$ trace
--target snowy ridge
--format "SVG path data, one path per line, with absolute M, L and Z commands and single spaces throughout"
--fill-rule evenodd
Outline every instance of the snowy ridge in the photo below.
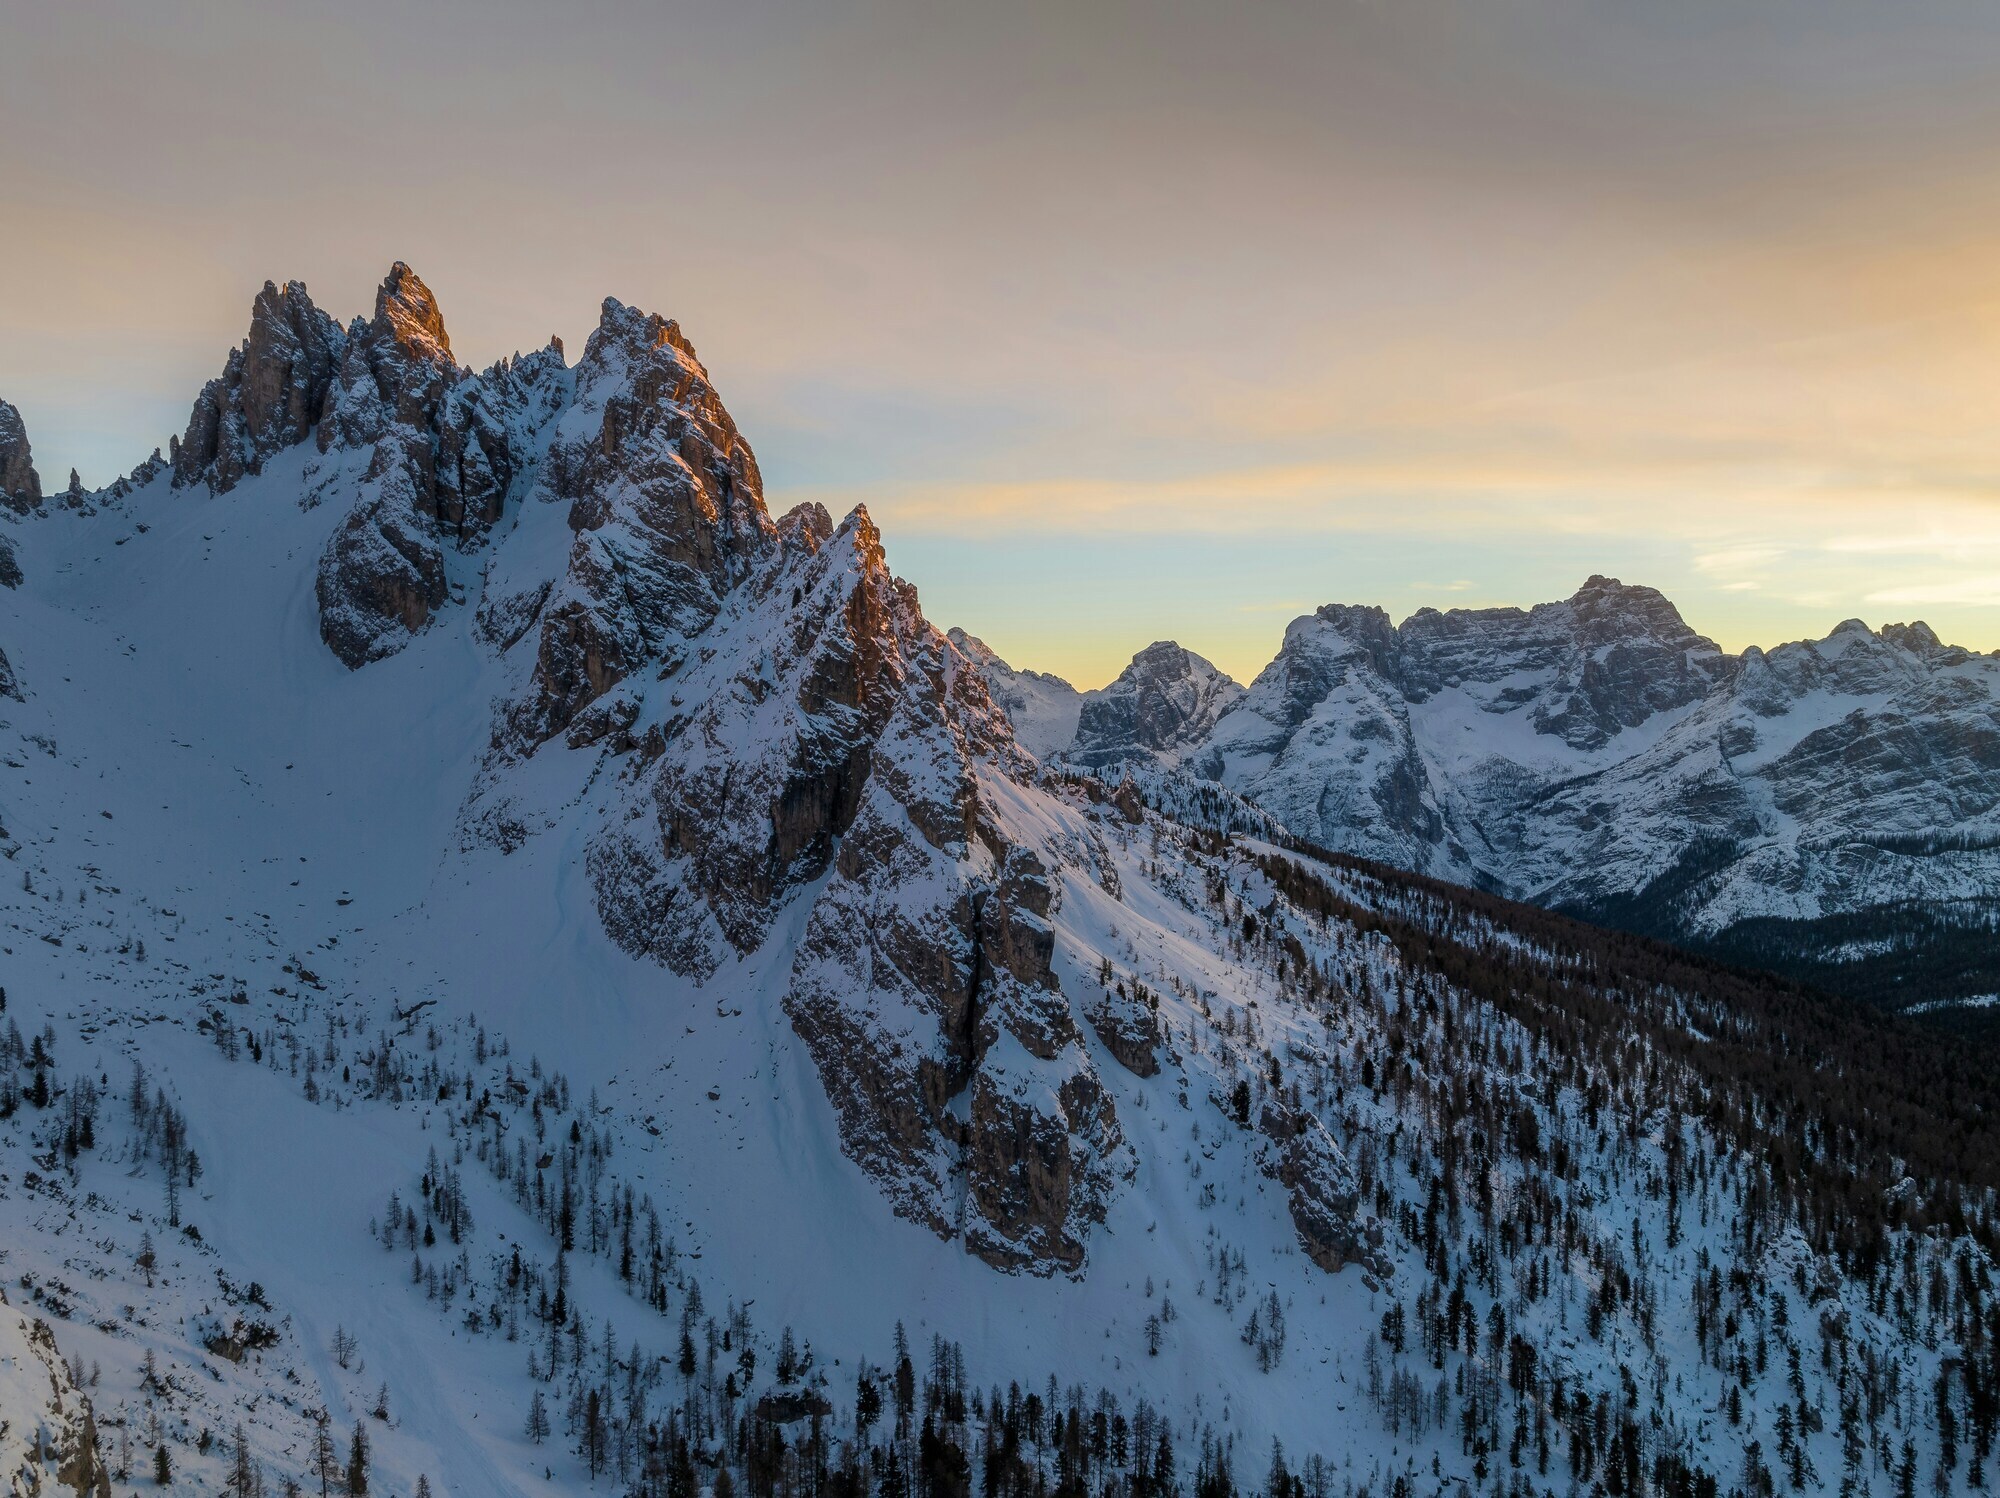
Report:
M 982 641 L 955 626 L 946 632 L 952 644 L 979 669 L 994 700 L 1009 717 L 1017 742 L 1038 758 L 1047 759 L 1068 748 L 1074 739 L 1085 695 L 1061 677 L 1026 669 L 1016 670 Z

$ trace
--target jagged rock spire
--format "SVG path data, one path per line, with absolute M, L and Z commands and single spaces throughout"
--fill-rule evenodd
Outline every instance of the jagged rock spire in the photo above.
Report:
M 396 261 L 378 291 L 375 310 L 375 326 L 390 336 L 399 345 L 414 349 L 429 345 L 426 351 L 450 357 L 451 347 L 434 294 L 405 262 Z
M 474 374 L 457 366 L 434 294 L 406 264 L 396 262 L 378 291 L 373 319 L 352 322 L 316 440 L 335 474 L 343 454 L 367 453 L 367 469 L 357 477 L 364 497 L 329 541 L 317 582 L 322 639 L 351 668 L 394 653 L 430 620 L 449 598 L 444 549 L 474 550 L 499 516 L 513 480 L 548 440 L 542 428 L 566 398 L 560 346 Z
M 678 324 L 608 298 L 577 369 L 576 396 L 547 455 L 547 469 L 555 496 L 571 500 L 570 526 L 577 534 L 566 572 L 542 612 L 537 663 L 529 696 L 508 715 L 518 744 L 530 746 L 570 727 L 581 712 L 644 662 L 678 666 L 688 640 L 711 623 L 724 597 L 774 545 L 778 534 L 766 509 L 756 462 Z
M 226 492 L 248 475 L 259 472 L 272 455 L 307 438 L 320 420 L 346 343 L 339 325 L 314 305 L 303 283 L 291 280 L 282 290 L 268 280 L 254 301 L 250 329 L 245 341 L 228 356 L 222 375 L 207 384 L 192 409 L 188 425 L 173 454 L 174 482 L 178 488 L 204 481 L 217 492 Z
M 0 502 L 18 512 L 26 512 L 36 507 L 42 499 L 42 492 L 24 422 L 17 408 L 0 399 Z

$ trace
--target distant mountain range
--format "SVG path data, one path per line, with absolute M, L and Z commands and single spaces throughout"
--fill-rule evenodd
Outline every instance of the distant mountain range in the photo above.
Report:
M 1079 693 L 1057 678 L 1016 670 L 974 640 L 967 643 L 1024 743 L 1038 754 L 1099 769 L 1138 762 L 1212 780 L 1261 806 L 1302 839 L 1788 972 L 1892 1006 L 1946 1007 L 2000 993 L 2000 658 L 1942 644 L 1926 625 L 1842 623 L 1827 638 L 1729 654 L 1691 629 L 1659 591 L 1593 576 L 1570 599 L 1526 609 L 1422 610 L 1397 627 L 1380 608 L 1328 605 L 1291 623 L 1276 658 L 1244 689 L 1195 653 L 1164 641 L 1145 648 L 1109 687 Z

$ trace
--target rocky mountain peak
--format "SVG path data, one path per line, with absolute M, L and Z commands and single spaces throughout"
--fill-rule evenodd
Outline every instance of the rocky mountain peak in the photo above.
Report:
M 404 262 L 396 261 L 377 292 L 373 325 L 382 335 L 407 348 L 435 357 L 451 358 L 451 346 L 435 296 L 424 282 Z
M 1921 620 L 1909 622 L 1885 624 L 1879 632 L 1881 638 L 1916 656 L 1927 658 L 1938 654 L 1965 654 L 1961 647 L 1947 646 L 1927 623 Z
M 1004 664 L 998 654 L 981 639 L 970 634 L 959 626 L 952 626 L 946 631 L 947 637 L 958 650 L 977 666 L 984 668 L 996 663 Z
M 1303 654 L 1324 655 L 1331 635 L 1365 658 L 1377 674 L 1392 681 L 1399 675 L 1402 637 L 1385 610 L 1377 606 L 1334 603 L 1320 606 L 1313 615 L 1302 617 L 1289 626 L 1274 666 Z M 1435 610 L 1420 611 L 1419 617 Z
M 382 442 L 394 426 L 406 428 L 419 437 L 433 437 L 445 391 L 460 378 L 436 300 L 427 286 L 403 262 L 396 262 L 378 289 L 373 317 L 350 325 L 325 421 L 319 427 L 318 438 L 322 452 L 337 446 L 359 448 Z M 429 457 L 418 444 L 410 447 L 407 456 L 417 464 L 416 480 L 420 489 L 430 488 Z
M 205 481 L 216 493 L 227 492 L 248 475 L 259 472 L 273 454 L 304 440 L 320 422 L 347 339 L 339 326 L 313 303 L 304 284 L 292 280 L 281 289 L 268 280 L 253 302 L 249 332 L 242 344 L 227 356 L 223 373 L 206 385 L 193 406 L 185 433 L 173 449 L 174 483 L 178 488 Z
M 36 507 L 42 499 L 41 485 L 34 463 L 25 424 L 17 408 L 0 399 L 0 502 L 15 511 L 24 513 Z
M 1072 755 L 1082 763 L 1098 767 L 1130 758 L 1171 757 L 1203 738 L 1218 720 L 1245 692 L 1243 687 L 1202 657 L 1172 641 L 1157 641 L 1141 650 L 1113 684 L 1084 696 Z
M 712 624 L 725 599 L 778 545 L 778 530 L 765 507 L 758 465 L 678 324 L 607 298 L 576 372 L 574 398 L 558 422 L 543 463 L 549 498 L 568 501 L 573 542 L 563 578 L 532 607 L 539 629 L 537 662 L 529 689 L 507 714 L 515 749 L 529 747 L 569 728 L 581 713 L 644 663 L 669 671 L 681 664 L 691 640 Z
M 1688 626 L 1676 607 L 1660 591 L 1648 586 L 1627 584 L 1595 574 L 1568 601 L 1581 639 L 1588 644 L 1604 643 L 1637 634 L 1684 648 L 1715 652 L 1719 648 Z
M 1414 701 L 1427 701 L 1453 688 L 1468 693 L 1484 712 L 1510 712 L 1526 708 L 1538 733 L 1553 735 L 1576 749 L 1594 750 L 1655 714 L 1696 701 L 1731 668 L 1717 646 L 1688 627 L 1675 608 L 1657 590 L 1598 575 L 1591 578 L 1568 600 L 1528 608 L 1420 610 L 1401 626 L 1398 686 Z

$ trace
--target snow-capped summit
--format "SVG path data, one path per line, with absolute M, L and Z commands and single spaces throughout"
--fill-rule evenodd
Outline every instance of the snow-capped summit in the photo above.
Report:
M 1068 754 L 1080 763 L 1098 768 L 1130 759 L 1172 763 L 1205 738 L 1218 719 L 1243 695 L 1243 687 L 1202 657 L 1170 641 L 1160 641 L 1138 652 L 1120 676 L 1106 687 L 1084 694 L 1075 739 Z

